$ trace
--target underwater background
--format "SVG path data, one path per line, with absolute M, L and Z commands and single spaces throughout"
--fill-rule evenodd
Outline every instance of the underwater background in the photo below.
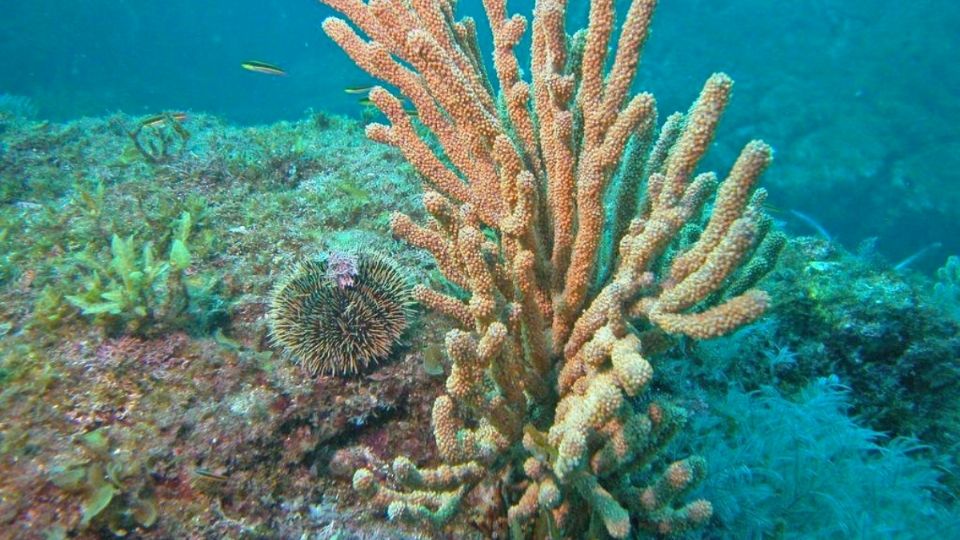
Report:
M 685 110 L 706 74 L 725 70 L 738 82 L 735 99 L 716 140 L 723 142 L 736 132 L 760 133 L 778 150 L 777 166 L 767 179 L 772 199 L 796 231 L 810 233 L 810 225 L 788 213 L 793 209 L 810 217 L 850 248 L 873 238 L 879 252 L 896 264 L 931 243 L 941 246 L 914 263 L 928 270 L 938 267 L 947 254 L 960 252 L 960 238 L 948 232 L 957 221 L 960 200 L 953 186 L 960 184 L 956 127 L 960 70 L 955 63 L 960 7 L 952 2 L 929 0 L 905 3 L 888 0 L 769 2 L 742 0 L 674 0 L 660 5 L 635 88 L 654 92 L 663 111 Z M 8 94 L 29 97 L 41 117 L 59 121 L 120 111 L 130 114 L 151 114 L 163 110 L 196 110 L 246 125 L 296 119 L 308 109 L 358 116 L 357 97 L 343 93 L 344 86 L 362 86 L 370 80 L 321 33 L 320 24 L 332 11 L 314 1 L 241 2 L 210 0 L 201 7 L 187 0 L 156 2 L 90 0 L 82 2 L 40 1 L 7 5 L 0 26 L 1 89 Z M 237 67 L 250 58 L 277 62 L 291 75 L 282 79 L 256 76 Z M 461 2 L 461 12 L 484 21 L 479 2 Z M 571 2 L 571 16 L 585 21 L 588 2 Z M 532 10 L 532 0 L 512 2 L 510 8 L 525 14 Z M 479 24 L 481 44 L 489 45 L 489 27 Z
M 0 478 L 0 538 L 326 538 L 509 537 L 496 509 L 483 507 L 445 529 L 396 524 L 366 506 L 350 487 L 354 469 L 403 453 L 419 464 L 439 461 L 429 433 L 431 409 L 451 368 L 442 351 L 448 322 L 418 306 L 384 362 L 358 376 L 309 376 L 269 336 L 270 292 L 305 259 L 323 259 L 358 247 L 388 254 L 411 283 L 445 285 L 429 255 L 392 238 L 389 215 L 398 210 L 424 221 L 421 181 L 397 150 L 368 141 L 362 126 L 384 118 L 354 89 L 375 84 L 324 34 L 320 23 L 334 11 L 309 0 L 86 0 L 5 2 L 0 23 Z M 705 480 L 688 495 L 713 502 L 710 526 L 674 536 L 713 538 L 960 538 L 956 455 L 960 447 L 960 108 L 960 2 L 880 0 L 661 0 L 632 91 L 652 91 L 662 116 L 687 109 L 711 72 L 726 71 L 737 83 L 702 170 L 726 171 L 747 139 L 760 136 L 776 150 L 761 184 L 769 193 L 765 207 L 787 244 L 761 284 L 774 300 L 764 318 L 728 336 L 703 341 L 673 338 L 656 354 L 654 392 L 683 405 L 690 417 L 663 459 L 699 454 L 709 463 Z M 461 0 L 457 14 L 477 18 L 481 49 L 489 63 L 492 39 L 480 1 Z M 585 25 L 589 1 L 569 0 L 569 26 Z M 509 1 L 508 10 L 530 16 L 533 0 Z M 242 67 L 253 60 L 277 67 L 282 76 Z M 522 68 L 528 65 L 529 37 L 517 48 Z M 497 499 L 490 486 L 477 499 Z M 138 138 L 156 127 L 157 139 Z M 372 447 L 377 458 L 357 454 Z

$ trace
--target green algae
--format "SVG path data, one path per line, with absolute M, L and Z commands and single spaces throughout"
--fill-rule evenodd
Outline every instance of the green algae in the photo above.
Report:
M 149 334 L 158 326 L 168 329 L 206 327 L 210 317 L 209 310 L 217 310 L 220 302 L 213 290 L 214 281 L 189 279 L 186 273 L 193 259 L 188 244 L 192 223 L 191 213 L 185 212 L 171 225 L 175 233 L 169 242 L 167 258 L 159 259 L 152 242 L 139 242 L 132 235 L 126 238 L 114 234 L 110 244 L 111 260 L 106 264 L 94 254 L 82 251 L 74 260 L 88 272 L 81 282 L 81 294 L 66 294 L 63 298 L 77 308 L 94 323 L 112 330 L 135 334 Z
M 81 502 L 82 513 L 78 528 L 84 530 L 96 525 L 104 525 L 114 536 L 125 536 L 133 526 L 148 528 L 154 525 L 158 516 L 157 504 L 150 478 L 143 463 L 129 454 L 112 450 L 107 428 L 101 428 L 81 435 L 78 439 L 83 449 L 82 456 L 64 464 L 54 466 L 49 473 L 50 482 L 64 491 L 78 496 Z
M 314 497 L 330 480 L 303 483 L 299 445 L 286 451 L 277 443 L 280 426 L 306 424 L 322 438 L 350 432 L 352 424 L 335 421 L 341 406 L 308 406 L 310 416 L 321 410 L 319 421 L 299 411 L 288 421 L 275 420 L 306 403 L 321 403 L 289 376 L 290 367 L 263 341 L 262 300 L 285 261 L 314 254 L 335 240 L 345 245 L 364 243 L 386 251 L 394 249 L 386 219 L 390 211 L 416 208 L 411 169 L 398 166 L 393 151 L 364 146 L 362 127 L 340 117 L 323 117 L 329 131 L 318 132 L 314 120 L 241 129 L 199 114 L 190 119 L 188 150 L 162 163 L 148 163 L 105 118 L 39 126 L 17 126 L 7 133 L 10 151 L 0 156 L 0 192 L 10 187 L 0 207 L 0 325 L 0 410 L 6 411 L 0 430 L 0 467 L 17 493 L 0 505 L 0 527 L 25 537 L 187 537 L 210 534 L 227 520 L 263 497 Z M 216 495 L 192 490 L 182 475 L 193 466 L 179 456 L 214 455 L 212 439 L 217 438 L 216 452 L 231 451 L 231 466 L 245 478 L 242 491 L 229 486 Z M 397 401 L 394 395 L 361 400 L 344 389 L 331 389 L 331 394 L 346 396 L 350 416 L 367 417 L 366 409 Z M 258 401 L 245 415 L 215 413 L 251 400 Z M 291 475 L 276 475 L 280 458 L 289 461 Z M 271 534 L 272 521 L 244 526 Z M 165 512 L 174 498 L 182 513 Z M 222 512 L 209 513 L 210 504 L 222 504 Z M 254 522 L 273 510 L 265 509 L 250 518 Z M 402 378 L 382 383 L 400 387 Z M 406 263 L 418 255 L 403 251 Z

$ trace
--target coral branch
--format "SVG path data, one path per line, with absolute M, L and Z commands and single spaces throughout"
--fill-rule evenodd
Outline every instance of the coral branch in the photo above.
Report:
M 722 72 L 711 76 L 687 114 L 670 114 L 657 132 L 656 99 L 646 92 L 629 97 L 656 1 L 633 0 L 617 33 L 613 0 L 591 0 L 587 28 L 569 36 L 566 31 L 566 0 L 537 0 L 533 16 L 529 82 L 523 79 L 516 49 L 528 25 L 525 17 L 508 14 L 505 0 L 483 0 L 493 37 L 493 63 L 500 94 L 483 67 L 472 20 L 456 21 L 450 0 L 322 0 L 352 21 L 368 40 L 340 19 L 327 19 L 323 29 L 360 67 L 397 88 L 417 109 L 418 120 L 411 119 L 398 97 L 379 87 L 369 95 L 391 125 L 373 124 L 366 129 L 371 139 L 397 147 L 430 187 L 423 201 L 433 220 L 424 227 L 399 214 L 391 222 L 394 234 L 433 254 L 443 275 L 470 294 L 467 302 L 420 286 L 413 294 L 422 304 L 454 319 L 461 327 L 448 333 L 446 347 L 452 366 L 444 394 L 433 403 L 433 430 L 443 465 L 420 469 L 402 455 L 394 464 L 394 487 L 364 468 L 356 473 L 354 486 L 392 518 L 415 518 L 442 525 L 454 515 L 464 494 L 484 476 L 516 483 L 517 498 L 506 514 L 515 535 L 533 535 L 536 521 L 547 518 L 566 537 L 581 537 L 597 522 L 614 538 L 626 538 L 637 527 L 671 536 L 707 523 L 713 508 L 704 500 L 684 505 L 681 499 L 706 473 L 703 461 L 695 457 L 672 464 L 663 475 L 642 484 L 646 466 L 685 422 L 683 409 L 655 401 L 642 409 L 636 403 L 654 376 L 650 357 L 634 328 L 648 326 L 702 340 L 727 333 L 760 317 L 770 302 L 765 292 L 750 288 L 771 268 L 782 241 L 761 211 L 763 194 L 754 187 L 773 155 L 766 143 L 750 141 L 722 183 L 713 173 L 695 173 L 710 144 L 732 89 L 732 80 Z M 588 516 L 576 511 L 579 505 L 591 509 Z M 610 42 L 618 34 L 611 60 Z

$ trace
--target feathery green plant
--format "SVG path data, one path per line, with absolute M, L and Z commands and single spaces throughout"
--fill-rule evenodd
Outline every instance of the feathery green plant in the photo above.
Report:
M 700 434 L 697 440 L 712 468 L 699 494 L 712 500 L 719 526 L 715 538 L 917 538 L 956 537 L 960 530 L 960 514 L 942 505 L 936 497 L 944 492 L 937 463 L 926 457 L 927 449 L 913 439 L 899 438 L 887 441 L 881 433 L 862 426 L 849 416 L 849 390 L 830 377 L 807 385 L 793 401 L 782 396 L 770 386 L 750 394 L 734 388 L 723 398 L 712 404 L 712 415 L 700 417 L 694 424 Z

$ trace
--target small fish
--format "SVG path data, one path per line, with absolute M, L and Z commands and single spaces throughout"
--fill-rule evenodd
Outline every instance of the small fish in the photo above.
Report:
M 222 346 L 226 349 L 232 351 L 238 351 L 242 349 L 242 345 L 238 342 L 224 335 L 221 328 L 218 328 L 213 335 L 215 342 Z
M 423 369 L 428 375 L 435 376 L 439 376 L 444 374 L 444 366 L 443 362 L 444 354 L 442 348 L 437 344 L 432 344 L 423 352 Z
M 784 208 L 771 204 L 767 202 L 763 202 L 762 209 L 768 212 L 775 213 L 779 213 L 781 214 L 785 212 Z
M 815 219 L 808 215 L 795 209 L 791 209 L 790 213 L 816 231 L 829 243 L 834 243 L 833 239 L 827 230 L 819 223 Z
M 287 72 L 280 67 L 263 62 L 251 60 L 241 63 L 241 67 L 249 71 L 271 75 L 280 76 L 286 76 Z
M 162 125 L 168 120 L 168 116 L 181 123 L 187 119 L 187 114 L 183 112 L 175 112 L 168 114 L 161 114 L 148 117 L 140 122 L 141 127 L 149 127 Z
M 364 94 L 369 92 L 374 86 L 355 86 L 353 87 L 348 87 L 344 89 L 344 92 L 348 94 Z
M 365 107 L 375 107 L 375 104 L 368 98 L 362 98 L 358 100 L 359 104 Z M 404 112 L 408 115 L 412 117 L 418 117 L 418 112 L 414 109 L 405 107 Z
M 228 476 L 221 474 L 216 473 L 204 467 L 198 467 L 193 470 L 193 474 L 197 477 L 216 482 L 225 482 L 228 480 Z

